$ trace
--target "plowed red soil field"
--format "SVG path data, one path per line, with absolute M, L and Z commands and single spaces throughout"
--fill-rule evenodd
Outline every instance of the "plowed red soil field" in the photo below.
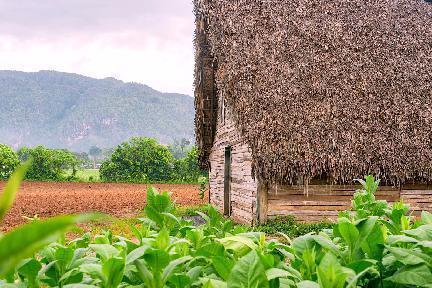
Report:
M 56 215 L 82 212 L 97 211 L 106 213 L 118 217 L 132 217 L 138 214 L 144 207 L 146 200 L 146 191 L 148 187 L 152 186 L 156 188 L 160 191 L 167 191 L 172 192 L 172 198 L 178 204 L 182 206 L 192 206 L 206 203 L 207 200 L 201 200 L 199 196 L 199 185 L 179 184 L 130 184 L 108 183 L 65 183 L 43 182 L 24 182 L 19 190 L 16 201 L 1 224 L 0 229 L 4 231 L 27 221 L 24 217 L 33 217 L 35 214 L 42 218 Z M 5 184 L 4 182 L 0 182 L 0 192 Z

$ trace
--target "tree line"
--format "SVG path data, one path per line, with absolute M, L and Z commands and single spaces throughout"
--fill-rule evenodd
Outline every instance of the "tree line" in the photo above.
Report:
M 75 174 L 83 167 L 96 166 L 96 162 L 103 154 L 104 158 L 100 164 L 100 180 L 106 182 L 121 182 L 142 183 L 159 182 L 182 183 L 197 183 L 201 177 L 206 177 L 207 172 L 199 169 L 197 148 L 184 141 L 177 142 L 169 146 L 163 145 L 153 138 L 135 137 L 111 149 L 103 150 L 97 147 L 92 147 L 88 153 L 76 153 L 63 149 L 52 149 L 42 146 L 30 148 L 24 147 L 16 151 L 4 144 L 0 144 L 0 179 L 7 179 L 19 164 L 31 158 L 33 162 L 26 175 L 26 180 L 45 181 L 79 181 Z

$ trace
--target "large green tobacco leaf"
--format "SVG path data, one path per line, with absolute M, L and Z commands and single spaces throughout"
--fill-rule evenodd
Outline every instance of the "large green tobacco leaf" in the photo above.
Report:
M 230 236 L 219 240 L 224 246 L 226 250 L 232 250 L 235 254 L 239 256 L 243 256 L 249 253 L 249 251 L 254 250 L 258 248 L 257 244 L 255 244 L 253 240 L 244 236 Z
M 321 288 L 343 288 L 348 279 L 349 276 L 354 276 L 355 274 L 353 271 L 340 265 L 338 259 L 332 253 L 327 253 L 323 258 L 320 263 L 317 269 L 318 278 Z
M 432 214 L 426 211 L 422 211 L 421 215 L 421 219 L 423 224 L 432 224 Z
M 270 280 L 278 278 L 287 278 L 292 275 L 288 272 L 288 271 L 277 268 L 271 268 L 266 271 L 266 276 L 268 280 Z
M 141 279 L 146 285 L 146 287 L 151 287 L 151 288 L 155 287 L 154 279 L 153 275 L 147 267 L 145 261 L 140 259 L 138 259 L 134 261 L 134 265 L 135 265 L 137 269 L 138 275 Z
M 83 273 L 77 268 L 70 270 L 63 274 L 63 276 L 58 281 L 64 284 L 79 283 L 83 280 Z
M 180 258 L 179 258 L 172 261 L 167 265 L 162 274 L 162 279 L 163 283 L 166 283 L 169 279 L 177 267 L 191 260 L 193 258 L 190 256 L 185 256 Z
M 154 188 L 149 188 L 147 191 L 147 204 L 144 209 L 146 213 L 147 217 L 153 221 L 161 228 L 166 224 L 164 221 L 167 215 L 163 215 L 166 213 L 169 214 L 174 211 L 174 207 L 172 202 L 167 192 L 160 193 Z
M 147 246 L 141 246 L 135 249 L 128 254 L 126 258 L 126 265 L 131 264 L 136 260 L 142 257 L 145 253 L 148 248 L 149 250 L 149 246 L 145 245 Z
M 368 236 L 367 235 L 366 241 L 364 241 L 360 244 L 362 249 L 369 257 L 370 258 L 377 260 L 382 260 L 384 248 L 384 246 L 386 239 L 386 229 L 384 226 L 380 225 L 374 225 L 373 229 L 372 230 Z
M 358 243 L 356 243 L 360 246 L 367 239 L 374 229 L 375 226 L 378 219 L 379 218 L 375 216 L 371 216 L 366 219 L 363 219 L 356 222 L 356 226 L 359 232 L 359 236 Z
M 234 265 L 227 283 L 229 288 L 242 288 L 269 287 L 269 283 L 265 274 L 264 265 L 260 262 L 260 258 L 256 251 L 250 251 L 247 255 L 243 257 Z
M 228 258 L 219 256 L 216 256 L 212 258 L 212 264 L 219 276 L 225 280 L 227 280 L 231 272 L 231 270 L 233 267 L 234 266 L 233 261 Z
M 169 255 L 165 250 L 157 249 L 150 249 L 152 250 L 148 250 L 144 256 L 144 259 L 151 269 L 153 273 L 158 273 L 160 272 L 168 265 L 169 261 Z
M 368 270 L 375 266 L 377 261 L 369 259 L 363 259 L 365 260 L 361 260 L 352 262 L 345 267 L 352 269 L 355 273 L 360 273 L 366 270 Z
M 0 197 L 0 221 L 2 220 L 6 213 L 12 206 L 16 196 L 16 194 L 28 168 L 30 167 L 32 161 L 28 161 L 16 169 L 9 179 Z
M 230 287 L 232 286 L 228 286 L 226 282 L 214 279 L 206 278 L 207 279 L 202 279 L 203 285 L 202 287 L 205 288 L 225 288 Z
M 111 258 L 118 256 L 120 253 L 121 252 L 114 247 L 114 246 L 107 244 L 92 244 L 88 246 L 104 261 L 106 261 Z
M 46 244 L 55 239 L 59 234 L 77 223 L 94 219 L 97 219 L 99 216 L 95 214 L 86 214 L 88 215 L 66 216 L 60 216 L 41 221 L 37 221 L 26 224 L 4 235 L 0 240 L 0 278 L 10 271 L 23 259 L 30 256 L 35 252 L 41 249 Z
M 101 264 L 91 263 L 89 264 L 84 264 L 79 267 L 80 271 L 89 275 L 94 278 L 99 279 L 104 279 L 105 276 L 104 275 L 102 271 L 102 266 Z
M 339 218 L 339 221 L 337 225 L 334 229 L 337 230 L 338 234 L 341 235 L 342 238 L 347 245 L 348 246 L 349 258 L 349 263 L 353 260 L 356 255 L 355 254 L 357 251 L 356 247 L 358 242 L 360 233 L 356 227 L 349 219 L 345 218 Z
M 425 241 L 430 240 L 432 240 L 432 224 L 426 224 L 428 225 L 423 225 L 415 229 L 407 230 L 403 231 L 403 233 L 416 239 Z
M 189 277 L 187 275 L 183 274 L 175 274 L 171 276 L 170 279 L 169 283 L 171 283 L 176 288 L 181 288 L 190 287 L 191 281 Z
M 397 273 L 390 277 L 385 280 L 398 284 L 405 285 L 412 285 L 415 287 L 432 287 L 432 274 L 429 268 L 425 265 L 418 265 L 416 266 L 406 266 L 400 269 Z
M 380 231 L 377 231 L 376 228 L 378 217 L 374 216 L 369 217 L 364 219 L 361 219 L 353 223 L 347 218 L 339 218 L 338 223 L 334 229 L 336 235 L 340 235 L 347 245 L 349 254 L 348 263 L 352 261 L 358 260 L 362 258 L 361 251 L 362 246 L 371 252 L 379 254 L 378 247 L 369 247 L 367 243 L 371 234 L 374 230 L 378 235 L 374 235 L 374 238 L 378 239 Z
M 64 268 L 70 264 L 74 256 L 74 252 L 72 248 L 64 247 L 58 247 L 55 253 L 56 265 L 58 265 L 60 267 L 64 267 Z
M 217 242 L 213 242 L 203 245 L 198 249 L 197 248 L 196 255 L 199 256 L 211 257 L 216 256 L 224 256 L 225 249 L 223 245 Z
M 403 235 L 389 235 L 387 240 L 387 244 L 391 246 L 396 246 L 397 244 L 408 243 L 416 243 L 420 242 L 416 239 L 415 238 Z
M 63 286 L 63 288 L 98 288 L 97 286 L 85 284 L 70 284 Z
M 320 288 L 320 285 L 318 283 L 307 280 L 305 281 L 300 282 L 297 284 L 297 288 Z
M 336 255 L 340 255 L 340 248 L 329 239 L 320 235 L 316 235 L 308 234 L 295 238 L 292 242 L 292 247 L 297 255 L 302 255 L 306 251 L 310 251 L 314 250 L 318 251 L 322 248 L 325 250 L 329 251 Z
M 32 258 L 25 260 L 21 262 L 19 267 L 17 271 L 20 275 L 25 277 L 28 281 L 28 285 L 30 288 L 33 287 L 38 287 L 36 279 L 37 279 L 38 274 L 42 267 L 42 265 L 36 260 Z
M 104 276 L 105 280 L 105 288 L 117 288 L 121 281 L 122 280 L 125 266 L 125 259 L 121 257 L 113 257 L 103 263 L 102 268 L 102 272 Z
M 421 251 L 421 250 L 416 248 L 414 249 L 408 249 L 396 247 L 390 247 L 386 246 L 389 251 L 395 258 L 397 260 L 405 265 L 415 265 L 425 263 L 432 263 L 432 258 L 426 254 Z

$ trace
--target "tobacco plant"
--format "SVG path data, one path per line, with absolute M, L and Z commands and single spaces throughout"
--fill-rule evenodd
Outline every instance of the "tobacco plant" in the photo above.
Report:
M 288 287 L 310 288 L 375 287 L 432 287 L 432 214 L 423 211 L 420 219 L 415 220 L 409 213 L 409 207 L 403 203 L 396 203 L 390 206 L 384 201 L 376 201 L 374 194 L 380 182 L 369 176 L 360 182 L 364 187 L 355 193 L 351 210 L 341 214 L 332 228 L 314 232 L 292 239 L 282 233 L 283 242 L 267 237 L 264 233 L 242 226 L 235 225 L 232 221 L 223 217 L 215 208 L 211 207 L 205 213 L 197 212 L 206 223 L 197 225 L 176 215 L 175 206 L 167 192 L 160 193 L 152 188 L 147 191 L 147 204 L 144 210 L 145 217 L 139 218 L 139 224 L 129 226 L 135 237 L 131 239 L 105 231 L 99 235 L 85 234 L 68 242 L 62 238 L 49 244 L 32 246 L 31 253 L 21 253 L 23 248 L 15 249 L 8 233 L 0 239 L 0 255 L 2 278 L 1 287 L 65 287 L 70 288 L 103 287 L 107 288 L 122 287 L 148 287 L 152 288 L 173 287 L 205 287 L 209 288 L 242 287 L 263 287 L 267 288 Z M 46 225 L 55 220 L 36 220 L 16 230 L 20 231 L 29 225 Z M 6 211 L 11 203 L 10 193 L 4 193 L 7 205 L 0 205 L 0 211 Z M 8 191 L 14 191 L 17 182 L 12 181 L 8 187 Z M 14 237 L 14 241 L 29 241 Z

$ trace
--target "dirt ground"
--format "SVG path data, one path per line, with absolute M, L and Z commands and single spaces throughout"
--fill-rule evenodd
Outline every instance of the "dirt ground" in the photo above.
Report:
M 98 183 L 65 183 L 43 182 L 24 182 L 19 191 L 15 203 L 0 225 L 0 230 L 9 230 L 10 228 L 27 221 L 24 217 L 33 217 L 35 214 L 42 218 L 62 214 L 95 211 L 103 212 L 118 217 L 132 217 L 138 214 L 143 208 L 145 204 L 146 194 L 147 187 L 153 186 L 160 191 L 167 191 L 172 192 L 172 197 L 176 203 L 182 206 L 192 206 L 206 203 L 207 200 L 201 200 L 199 196 L 199 185 L 179 184 L 153 184 L 149 185 L 143 184 Z M 5 184 L 4 182 L 0 182 L 0 192 Z

